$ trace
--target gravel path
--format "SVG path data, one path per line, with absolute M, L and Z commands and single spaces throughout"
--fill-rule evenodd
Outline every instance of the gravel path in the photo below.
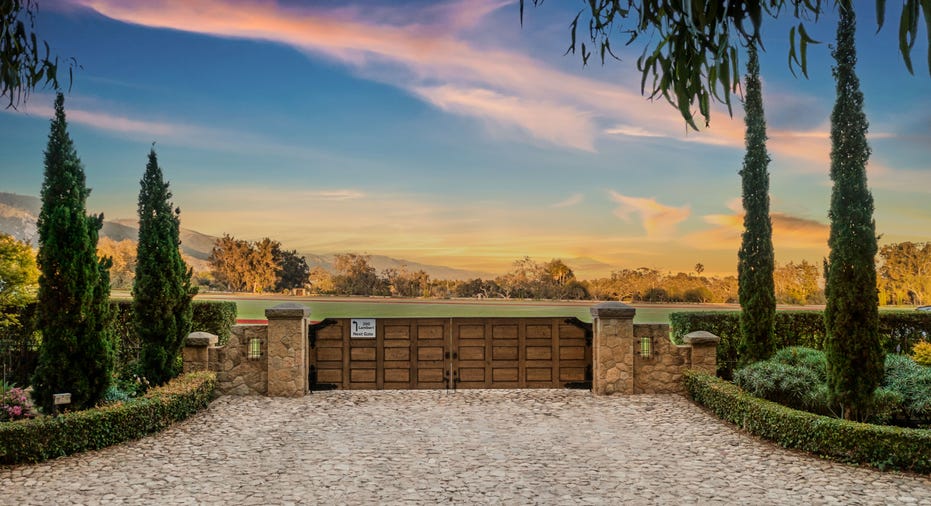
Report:
M 424 504 L 447 503 L 570 504 L 931 504 L 931 477 L 888 473 L 825 461 L 777 447 L 741 433 L 678 396 L 657 395 L 594 397 L 589 392 L 568 390 L 474 391 L 447 393 L 440 391 L 323 392 L 296 399 L 222 396 L 208 410 L 160 434 L 120 446 L 34 465 L 0 468 L 0 503 L 5 504 Z

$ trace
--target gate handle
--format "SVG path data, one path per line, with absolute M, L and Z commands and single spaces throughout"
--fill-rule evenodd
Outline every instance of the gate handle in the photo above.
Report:
M 445 358 L 446 359 L 450 359 L 450 352 L 446 351 L 444 356 Z M 453 359 L 457 359 L 458 356 L 456 352 L 453 352 L 451 356 L 452 356 Z

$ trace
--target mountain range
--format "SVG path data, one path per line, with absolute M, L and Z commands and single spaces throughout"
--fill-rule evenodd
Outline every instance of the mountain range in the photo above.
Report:
M 36 197 L 0 192 L 0 232 L 8 234 L 35 247 L 38 239 L 36 222 L 41 208 L 41 200 Z M 497 274 L 422 263 L 380 255 L 370 255 L 369 264 L 379 272 L 389 269 L 415 271 L 424 270 L 431 278 L 440 280 L 489 279 L 494 278 Z M 187 259 L 196 272 L 209 269 L 208 260 L 217 237 L 188 229 L 182 228 L 180 232 L 181 248 Z M 134 241 L 138 240 L 138 223 L 136 219 L 105 220 L 100 235 L 116 241 L 129 240 Z M 577 277 L 584 279 L 602 276 L 611 271 L 611 266 L 592 258 L 573 258 L 564 260 L 574 271 Z M 297 252 L 304 257 L 311 268 L 319 266 L 331 273 L 335 272 L 334 266 L 336 253 L 321 254 L 309 252 Z

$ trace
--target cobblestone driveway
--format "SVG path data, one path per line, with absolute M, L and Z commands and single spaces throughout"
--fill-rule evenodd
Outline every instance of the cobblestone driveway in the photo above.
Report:
M 0 504 L 372 504 L 376 503 L 643 504 L 931 504 L 931 478 L 887 473 L 823 461 L 782 449 L 740 433 L 678 396 L 593 397 L 588 391 L 488 391 L 324 392 L 297 399 L 221 397 L 207 411 L 158 435 L 117 447 L 34 465 L 0 469 Z

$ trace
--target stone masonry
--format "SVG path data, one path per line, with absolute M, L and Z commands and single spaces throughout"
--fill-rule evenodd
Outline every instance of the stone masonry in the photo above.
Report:
M 691 333 L 683 338 L 685 345 L 676 345 L 669 339 L 669 326 L 665 324 L 634 324 L 635 309 L 620 302 L 605 302 L 592 308 L 594 338 L 593 343 L 593 391 L 596 395 L 679 393 L 685 392 L 681 377 L 687 369 L 697 369 L 714 374 L 716 370 L 716 348 L 719 338 L 705 331 Z

